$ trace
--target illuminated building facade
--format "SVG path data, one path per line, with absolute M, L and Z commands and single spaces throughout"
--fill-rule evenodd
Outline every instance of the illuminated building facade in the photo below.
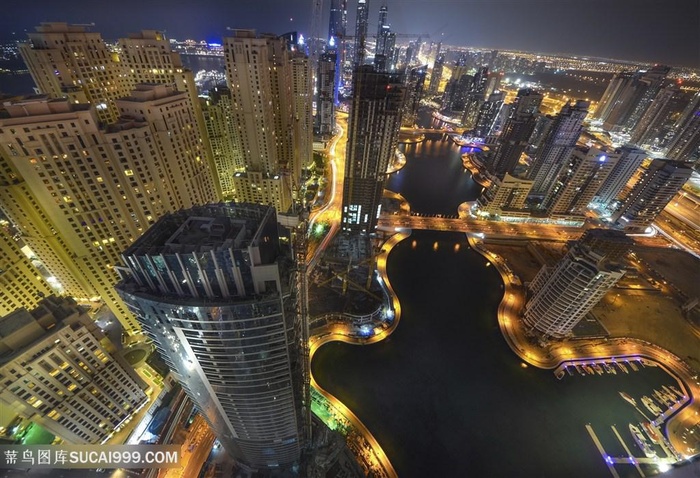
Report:
M 272 468 L 290 465 L 299 460 L 303 442 L 305 409 L 308 405 L 308 384 L 304 379 L 307 363 L 303 349 L 304 341 L 301 321 L 290 304 L 290 273 L 280 252 L 275 209 L 268 206 L 229 203 L 203 206 L 165 216 L 123 253 L 124 266 L 119 269 L 122 279 L 117 289 L 180 383 L 217 435 L 224 448 L 238 461 L 252 468 Z
M 263 195 L 262 204 L 272 204 L 281 212 L 287 211 L 292 203 L 292 191 L 298 184 L 301 168 L 311 160 L 312 133 L 311 102 L 308 59 L 301 53 L 291 50 L 283 38 L 267 34 L 258 34 L 253 30 L 233 30 L 233 36 L 224 38 L 227 83 L 231 92 L 233 120 L 238 129 L 236 138 L 239 142 L 238 149 L 242 154 L 245 173 L 250 180 L 244 183 L 236 182 L 234 199 L 240 201 L 255 195 Z M 279 193 L 273 196 L 265 196 L 266 192 L 274 189 L 260 187 L 261 181 L 276 181 L 281 178 Z M 242 191 L 247 187 L 259 189 L 255 191 Z
M 104 336 L 95 322 L 71 299 L 51 296 L 43 300 L 33 310 L 19 309 L 0 318 L 0 375 L 2 382 L 0 389 L 0 425 L 6 427 L 15 417 L 19 416 L 36 423 L 66 442 L 73 444 L 102 444 L 142 407 L 149 401 L 146 392 L 147 386 L 128 363 L 108 350 Z
M 512 174 L 517 166 L 521 156 L 528 144 L 529 139 L 534 128 L 536 119 L 543 96 L 537 91 L 530 89 L 520 89 L 517 94 L 515 101 L 510 110 L 510 115 L 501 132 L 498 148 L 493 160 L 492 168 L 497 177 L 502 178 L 507 173 Z
M 528 172 L 528 178 L 534 180 L 532 193 L 547 195 L 554 186 L 560 172 L 566 165 L 583 129 L 583 122 L 587 115 L 589 102 L 580 100 L 573 104 L 567 102 L 553 121 L 531 167 Z
M 127 312 L 113 288 L 117 278 L 113 268 L 119 261 L 119 254 L 164 213 L 201 203 L 218 201 L 211 168 L 202 156 L 199 135 L 187 95 L 164 85 L 142 85 L 132 96 L 114 101 L 123 116 L 119 121 L 102 128 L 94 109 L 86 104 L 72 104 L 67 100 L 38 97 L 6 103 L 7 118 L 0 119 L 0 155 L 5 165 L 1 180 L 9 186 L 0 189 L 0 207 L 26 243 L 68 295 L 82 299 L 101 298 L 121 322 L 127 334 L 138 332 L 138 324 Z
M 525 323 L 548 338 L 561 338 L 569 336 L 573 328 L 600 300 L 625 273 L 618 266 L 604 261 L 604 257 L 591 251 L 586 247 L 577 243 L 553 269 L 545 265 L 533 280 L 530 289 L 531 297 L 525 305 L 524 318 Z
M 654 159 L 645 170 L 641 178 L 635 185 L 625 199 L 623 203 L 611 218 L 618 226 L 632 232 L 643 232 L 649 226 L 683 186 L 690 177 L 693 171 L 689 164 L 679 161 L 659 159 Z

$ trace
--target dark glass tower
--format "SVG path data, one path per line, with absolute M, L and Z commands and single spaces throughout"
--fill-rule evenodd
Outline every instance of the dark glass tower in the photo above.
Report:
M 356 67 L 364 65 L 366 43 L 368 28 L 369 0 L 358 0 L 356 16 L 355 40 L 354 49 L 354 59 L 355 57 L 354 66 Z
M 380 205 L 388 165 L 397 148 L 405 91 L 399 75 L 376 72 L 372 66 L 363 66 L 356 69 L 353 76 L 353 89 L 354 95 L 350 113 L 343 196 L 342 217 L 342 231 L 370 234 L 374 231 L 380 210 Z

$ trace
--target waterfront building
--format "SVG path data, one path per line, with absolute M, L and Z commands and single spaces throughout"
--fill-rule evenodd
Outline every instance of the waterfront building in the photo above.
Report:
M 290 267 L 281 252 L 274 207 L 250 204 L 220 203 L 180 211 L 163 217 L 122 254 L 124 266 L 118 267 L 122 280 L 116 288 L 155 345 L 171 371 L 216 434 L 225 449 L 241 464 L 254 469 L 286 467 L 298 462 L 303 447 L 309 402 L 308 391 L 308 359 L 304 347 L 308 338 L 293 305 L 294 291 L 290 289 Z
M 497 177 L 502 178 L 507 173 L 512 174 L 517 166 L 521 156 L 528 144 L 529 139 L 534 128 L 536 119 L 543 96 L 537 91 L 530 89 L 520 89 L 513 104 L 510 109 L 510 114 L 500 134 L 499 143 L 491 168 Z
M 492 215 L 499 216 L 526 217 L 531 214 L 525 208 L 526 200 L 532 187 L 533 181 L 519 178 L 510 175 L 507 172 L 502 179 L 495 178 L 491 185 L 478 201 L 482 212 Z
M 0 374 L 2 381 L 0 388 L 0 426 L 5 428 L 17 418 L 28 419 L 69 444 L 102 444 L 148 402 L 147 385 L 121 357 L 113 352 L 114 348 L 105 337 L 95 322 L 72 299 L 49 296 L 31 310 L 20 308 L 0 318 Z
M 619 266 L 602 260 L 603 256 L 597 254 L 581 244 L 576 244 L 555 267 L 543 267 L 532 282 L 529 289 L 530 297 L 524 308 L 524 320 L 526 325 L 542 334 L 546 338 L 563 338 L 569 336 L 575 325 L 587 314 L 624 274 Z
M 7 117 L 0 120 L 0 156 L 5 166 L 0 181 L 8 186 L 0 188 L 0 206 L 4 214 L 22 236 L 23 240 L 68 295 L 81 299 L 101 298 L 121 322 L 126 333 L 138 333 L 139 326 L 123 305 L 113 288 L 117 278 L 113 268 L 119 261 L 119 254 L 162 214 L 200 203 L 218 200 L 213 173 L 203 155 L 194 116 L 187 95 L 164 85 L 143 85 L 130 96 L 113 102 L 123 115 L 120 120 L 101 129 L 95 109 L 89 105 L 72 103 L 68 100 L 37 97 L 5 103 Z
M 353 77 L 353 98 L 350 112 L 342 208 L 342 231 L 370 234 L 374 231 L 379 214 L 388 165 L 396 150 L 405 94 L 405 88 L 399 75 L 376 72 L 372 66 L 363 66 L 355 70 Z
M 356 68 L 364 64 L 366 52 L 366 44 L 368 29 L 369 0 L 358 0 L 358 3 L 356 13 L 356 22 L 354 46 L 354 61 L 353 66 Z
M 478 68 L 466 93 L 462 118 L 462 123 L 465 128 L 470 130 L 475 128 L 482 104 L 484 104 L 488 77 L 488 67 Z
M 29 42 L 19 44 L 19 50 L 39 92 L 55 98 L 67 98 L 72 103 L 89 103 L 95 106 L 97 117 L 101 123 L 110 123 L 116 121 L 119 114 L 114 101 L 118 98 L 128 95 L 133 84 L 115 52 L 110 51 L 99 33 L 89 31 L 87 26 L 55 22 L 46 22 L 35 28 L 35 32 L 28 32 Z
M 622 147 L 615 149 L 614 154 L 619 155 L 617 162 L 608 176 L 596 194 L 592 202 L 597 207 L 603 209 L 610 209 L 613 203 L 618 197 L 634 174 L 647 156 L 646 151 L 627 145 Z
M 668 145 L 666 152 L 667 157 L 680 161 L 697 164 L 700 159 L 700 91 L 693 98 L 690 103 L 686 108 L 674 127 L 673 138 Z
M 479 109 L 479 113 L 476 119 L 474 128 L 473 135 L 480 138 L 484 138 L 490 134 L 493 128 L 497 116 L 503 105 L 505 93 L 501 92 L 497 92 L 489 95 L 487 100 L 483 102 Z
M 577 100 L 575 104 L 568 103 L 563 106 L 559 114 L 555 117 L 539 150 L 528 172 L 528 178 L 534 180 L 532 194 L 542 194 L 547 195 L 554 186 L 558 175 L 568 160 L 581 134 L 584 120 L 588 113 L 589 101 Z
M 630 232 L 644 232 L 679 191 L 690 177 L 693 171 L 689 164 L 679 161 L 660 159 L 654 159 L 649 165 L 617 211 L 612 215 L 611 220 L 621 227 Z
M 42 298 L 52 294 L 52 289 L 48 282 L 41 276 L 39 271 L 22 251 L 20 242 L 14 238 L 12 233 L 7 225 L 0 225 L 0 315 L 6 315 L 19 308 L 33 309 Z M 2 184 L 6 188 L 9 184 Z
M 233 30 L 232 36 L 224 38 L 227 81 L 231 92 L 233 108 L 233 119 L 238 128 L 239 150 L 242 154 L 245 173 L 234 175 L 235 199 L 241 201 L 247 197 L 262 196 L 261 203 L 272 204 L 281 212 L 286 212 L 292 204 L 293 190 L 298 187 L 300 171 L 311 159 L 312 131 L 311 123 L 308 60 L 302 53 L 290 51 L 284 39 L 270 34 L 258 34 L 253 30 Z M 261 182 L 279 184 L 279 188 L 260 188 Z M 275 192 L 271 197 L 267 192 Z
M 438 54 L 432 68 L 430 80 L 428 88 L 428 94 L 432 96 L 436 96 L 439 92 L 440 82 L 441 82 L 444 65 L 445 61 L 445 54 Z
M 418 114 L 418 110 L 423 94 L 425 80 L 427 73 L 427 64 L 419 67 L 408 68 L 405 80 L 406 86 L 406 96 L 402 116 L 402 126 L 411 127 L 415 125 Z
M 245 171 L 242 153 L 239 149 L 241 143 L 237 138 L 239 131 L 233 120 L 233 108 L 230 90 L 225 86 L 218 86 L 209 90 L 207 97 L 200 98 L 204 121 L 212 153 L 212 157 L 216 170 L 221 192 L 223 198 L 231 199 L 235 196 L 234 173 Z
M 609 176 L 619 159 L 619 155 L 613 152 L 602 151 L 593 147 L 580 146 L 575 148 L 571 153 L 568 160 L 564 163 L 557 178 L 543 199 L 541 206 L 551 216 L 575 216 L 583 218 L 590 202 Z

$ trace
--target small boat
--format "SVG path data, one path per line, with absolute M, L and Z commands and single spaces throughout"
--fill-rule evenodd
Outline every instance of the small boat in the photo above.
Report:
M 569 375 L 569 376 L 573 376 L 573 372 L 570 370 L 568 366 L 567 366 L 564 368 Z
M 678 397 L 683 398 L 686 396 L 680 391 L 675 386 L 671 385 L 670 388 L 672 391 L 678 395 Z
M 656 453 L 649 444 L 644 436 L 641 432 L 635 425 L 629 424 L 629 428 L 632 435 L 635 441 L 639 447 L 643 452 L 647 458 L 652 458 L 656 456 Z
M 593 363 L 592 366 L 595 371 L 600 375 L 604 374 L 603 373 L 603 370 L 599 364 L 595 363 Z
M 628 363 L 634 372 L 635 370 L 635 372 L 639 370 L 636 364 L 635 364 L 633 360 L 632 362 L 628 362 Z
M 645 432 L 652 442 L 656 444 L 661 444 L 662 440 L 659 434 L 649 422 L 644 422 L 643 421 L 642 426 L 643 427 Z
M 676 393 L 667 387 L 668 386 L 663 385 L 662 388 L 665 393 L 675 401 L 676 401 Z M 678 395 L 680 397 L 681 397 L 679 393 Z
M 584 364 L 583 367 L 586 371 L 588 373 L 592 375 L 595 373 L 594 369 L 590 366 L 586 364 Z
M 642 398 L 642 402 L 647 409 L 655 416 L 661 415 L 662 411 L 651 398 L 647 396 L 643 396 Z
M 636 406 L 636 400 L 624 392 L 619 392 L 620 396 L 625 400 L 631 404 L 631 405 Z
M 619 362 L 615 362 L 615 363 L 622 372 L 628 374 L 629 372 L 627 368 L 623 363 Z
M 586 375 L 586 374 L 581 367 L 577 364 L 574 365 L 574 366 L 580 375 Z

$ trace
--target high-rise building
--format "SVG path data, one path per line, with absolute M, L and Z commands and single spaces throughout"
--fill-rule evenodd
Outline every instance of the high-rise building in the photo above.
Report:
M 428 88 L 428 95 L 434 96 L 438 94 L 444 66 L 445 60 L 445 54 L 438 54 L 431 71 L 431 76 Z
M 525 203 L 532 187 L 533 181 L 518 178 L 506 173 L 502 179 L 495 178 L 492 184 L 478 201 L 482 212 L 492 215 L 503 216 L 529 216 L 529 212 L 525 210 Z
M 519 161 L 521 156 L 528 144 L 528 140 L 534 128 L 537 114 L 543 97 L 539 92 L 531 89 L 520 89 L 510 110 L 510 115 L 501 132 L 498 148 L 493 160 L 492 169 L 500 179 L 507 173 L 513 173 Z
M 619 266 L 602 260 L 602 256 L 595 253 L 585 246 L 576 243 L 558 264 L 552 268 L 544 266 L 537 275 L 530 286 L 531 297 L 525 305 L 524 320 L 526 324 L 541 333 L 546 338 L 561 338 L 569 336 L 575 325 L 587 314 L 624 274 Z
M 322 136 L 330 136 L 333 132 L 335 121 L 335 105 L 336 77 L 338 69 L 338 58 L 336 52 L 326 52 L 320 56 L 318 64 L 317 85 L 318 96 L 315 120 L 315 133 Z
M 66 99 L 50 99 L 38 97 L 6 103 L 7 118 L 0 119 L 0 153 L 5 164 L 0 181 L 8 186 L 0 189 L 0 208 L 22 236 L 24 241 L 68 295 L 82 299 L 101 297 L 121 322 L 127 334 L 138 332 L 139 326 L 126 310 L 113 289 L 116 277 L 113 267 L 119 262 L 119 254 L 164 213 L 218 200 L 213 173 L 203 155 L 194 116 L 186 93 L 180 93 L 165 85 L 143 85 L 130 96 L 113 102 L 123 115 L 120 120 L 101 129 L 95 109 L 86 104 L 75 104 Z
M 475 124 L 473 134 L 477 137 L 484 138 L 490 134 L 497 116 L 503 104 L 505 93 L 501 92 L 489 94 L 487 101 L 484 101 L 481 106 Z
M 467 129 L 473 129 L 476 125 L 482 104 L 484 104 L 488 77 L 488 67 L 480 67 L 476 72 L 467 92 L 464 105 L 464 112 L 462 116 L 462 124 Z
M 674 127 L 674 133 L 673 138 L 668 145 L 666 154 L 669 158 L 690 163 L 697 163 L 700 159 L 700 92 L 698 92 L 683 113 Z
M 33 310 L 19 309 L 0 318 L 1 337 L 0 342 L 0 375 L 4 378 L 0 390 L 0 426 L 7 427 L 17 416 L 30 420 L 66 442 L 73 444 L 102 444 L 141 408 L 149 401 L 145 391 L 149 387 L 121 357 L 110 352 L 112 346 L 105 343 L 105 337 L 95 322 L 71 299 L 51 296 L 43 300 Z
M 661 65 L 656 65 L 649 70 L 640 70 L 636 72 L 621 72 L 614 76 L 600 101 L 595 117 L 603 122 L 603 126 L 609 130 L 623 130 L 630 131 L 635 127 L 659 91 L 664 80 L 671 68 Z
M 654 159 L 649 165 L 617 211 L 611 217 L 612 221 L 627 231 L 644 231 L 673 198 L 689 178 L 693 171 L 689 164 L 678 161 L 659 159 Z
M 593 201 L 596 206 L 603 209 L 609 209 L 620 194 L 637 169 L 641 166 L 643 161 L 647 156 L 646 151 L 630 146 L 624 146 L 615 150 L 614 153 L 619 156 L 617 162 L 605 181 L 596 194 Z
M 584 120 L 588 112 L 589 103 L 579 99 L 574 105 L 568 103 L 562 107 L 561 111 L 554 120 L 542 145 L 528 173 L 528 178 L 534 180 L 532 194 L 546 194 L 553 187 L 559 173 L 567 162 L 581 134 Z
M 290 273 L 280 249 L 274 207 L 230 203 L 202 206 L 163 217 L 123 253 L 124 267 L 118 267 L 122 278 L 116 289 L 142 325 L 144 332 L 151 338 L 173 374 L 215 432 L 222 445 L 236 460 L 252 468 L 272 468 L 288 466 L 298 461 L 304 442 L 308 395 L 306 341 L 301 318 L 296 315 L 289 296 Z
M 369 234 L 374 232 L 379 213 L 388 163 L 395 153 L 398 141 L 405 91 L 399 75 L 376 72 L 372 66 L 364 66 L 356 69 L 353 76 L 353 98 L 350 112 L 342 209 L 342 230 Z
M 53 290 L 47 281 L 41 276 L 39 271 L 21 250 L 20 244 L 14 237 L 7 225 L 0 225 L 0 315 L 6 315 L 20 308 L 33 309 L 42 298 L 52 294 Z M 7 187 L 9 184 L 1 184 L 0 187 Z
M 390 26 L 387 21 L 388 11 L 387 5 L 381 5 L 379 12 L 378 27 L 376 39 L 374 63 L 375 70 L 381 72 L 390 71 L 389 65 L 391 57 L 393 56 L 393 45 L 389 45 L 389 37 L 391 34 Z
M 547 210 L 548 214 L 555 216 L 559 215 L 584 217 L 589 204 L 592 200 L 614 168 L 619 159 L 619 155 L 615 153 L 610 153 L 591 147 L 577 147 L 571 153 L 568 160 L 564 164 L 558 176 L 544 198 L 541 207 Z
M 402 121 L 402 126 L 412 127 L 415 125 L 421 100 L 422 99 L 425 80 L 427 73 L 427 65 L 408 69 L 406 76 L 406 97 L 403 110 Z
M 237 138 L 239 131 L 233 120 L 233 108 L 230 91 L 226 86 L 218 86 L 210 89 L 206 98 L 201 98 L 203 116 L 212 153 L 213 162 L 215 166 L 223 198 L 230 199 L 234 197 L 235 193 L 234 177 L 236 173 L 245 171 L 242 152 L 238 149 L 241 143 Z
M 293 190 L 298 185 L 300 169 L 311 160 L 311 139 L 312 129 L 310 109 L 311 99 L 309 88 L 309 62 L 302 53 L 290 51 L 283 38 L 267 34 L 258 34 L 253 30 L 233 30 L 233 36 L 224 38 L 224 46 L 227 80 L 232 97 L 233 119 L 238 128 L 237 139 L 240 143 L 238 149 L 242 152 L 245 171 L 234 175 L 235 200 L 273 204 L 281 212 L 286 212 L 292 204 Z
M 19 44 L 19 50 L 39 91 L 54 98 L 67 98 L 73 103 L 90 103 L 94 105 L 100 122 L 109 123 L 116 121 L 118 117 L 118 110 L 113 100 L 127 95 L 133 85 L 128 73 L 118 59 L 117 53 L 109 50 L 99 33 L 89 31 L 87 26 L 55 22 L 43 23 L 33 32 L 28 33 L 29 42 Z
M 347 21 L 347 0 L 331 0 L 330 7 L 329 25 L 328 38 L 335 38 L 342 41 L 346 37 Z
M 354 68 L 356 68 L 363 65 L 364 63 L 366 52 L 366 43 L 368 31 L 369 0 L 358 0 L 358 3 L 356 13 L 356 21 L 354 51 Z
M 635 127 L 630 134 L 630 142 L 640 146 L 648 146 L 659 150 L 663 145 L 666 136 L 690 99 L 689 95 L 680 89 L 677 83 L 673 83 L 661 89 Z

